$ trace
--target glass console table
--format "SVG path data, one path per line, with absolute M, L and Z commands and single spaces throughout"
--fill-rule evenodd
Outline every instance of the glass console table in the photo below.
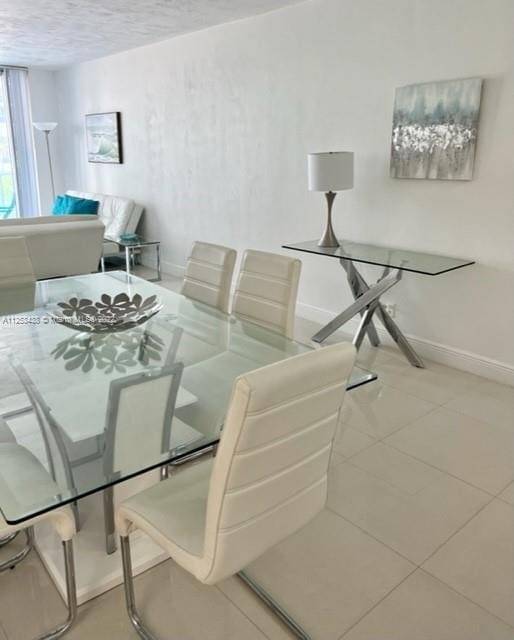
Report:
M 354 243 L 346 240 L 340 240 L 340 247 L 319 247 L 317 240 L 283 245 L 283 248 L 338 259 L 345 272 L 355 301 L 312 337 L 313 341 L 320 343 L 356 315 L 360 313 L 361 319 L 353 341 L 358 350 L 366 334 L 373 346 L 379 346 L 379 337 L 372 320 L 376 314 L 388 332 L 412 365 L 420 368 L 424 367 L 423 362 L 380 302 L 380 298 L 383 294 L 400 281 L 404 271 L 430 276 L 438 276 L 474 264 L 474 261 L 452 257 L 367 244 Z M 382 267 L 382 273 L 375 284 L 368 284 L 356 267 L 356 262 Z

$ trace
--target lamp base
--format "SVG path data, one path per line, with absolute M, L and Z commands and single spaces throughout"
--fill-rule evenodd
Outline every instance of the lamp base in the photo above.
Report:
M 332 219 L 331 215 L 333 202 L 337 193 L 330 191 L 325 194 L 327 201 L 327 220 L 326 227 L 322 236 L 318 244 L 319 247 L 330 248 L 336 248 L 340 246 L 332 226 Z

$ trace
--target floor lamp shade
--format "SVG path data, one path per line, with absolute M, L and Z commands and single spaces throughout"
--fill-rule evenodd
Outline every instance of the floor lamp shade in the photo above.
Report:
M 33 124 L 34 128 L 35 128 L 40 131 L 47 132 L 53 131 L 57 126 L 58 123 L 54 122 L 34 122 Z
M 319 247 L 334 248 L 340 246 L 332 226 L 332 207 L 337 191 L 346 190 L 353 188 L 353 152 L 325 152 L 308 154 L 308 190 L 313 191 L 320 191 L 325 192 L 327 203 L 327 220 L 324 232 L 318 244 Z

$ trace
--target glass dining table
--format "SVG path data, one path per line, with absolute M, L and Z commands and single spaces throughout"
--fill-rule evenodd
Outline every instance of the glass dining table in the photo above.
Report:
M 218 443 L 233 384 L 237 377 L 249 371 L 310 350 L 311 346 L 293 340 L 186 298 L 172 291 L 123 272 L 109 272 L 37 282 L 34 309 L 20 314 L 0 317 L 0 382 L 15 375 L 30 399 L 26 411 L 35 410 L 41 436 L 27 444 L 49 471 L 59 487 L 59 493 L 47 494 L 41 486 L 24 493 L 17 492 L 15 483 L 0 490 L 0 511 L 8 524 L 19 524 L 35 516 L 67 504 L 77 504 L 81 499 L 148 472 L 180 461 Z M 111 384 L 127 376 L 146 375 L 178 361 L 183 365 L 168 444 L 153 449 L 133 443 L 139 455 L 115 456 L 116 464 L 105 464 L 105 445 L 109 423 L 106 416 Z M 96 301 L 106 309 L 114 305 L 120 293 L 143 302 L 151 298 L 159 311 L 144 323 L 116 332 L 81 331 L 59 321 L 65 309 L 71 318 L 80 318 Z M 140 429 L 141 442 L 152 437 L 152 430 L 163 429 L 162 422 L 148 420 Z M 355 368 L 348 388 L 377 378 L 373 375 Z M 0 483 L 6 483 L 0 468 Z

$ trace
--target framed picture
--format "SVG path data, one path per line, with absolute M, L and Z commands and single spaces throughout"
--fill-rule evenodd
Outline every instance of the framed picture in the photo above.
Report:
M 121 124 L 121 116 L 120 112 L 108 112 L 104 113 L 89 114 L 85 115 L 86 127 L 88 162 L 97 163 L 107 163 L 118 164 L 122 163 Z
M 392 178 L 434 179 L 451 180 L 472 180 L 478 131 L 482 84 L 481 78 L 470 78 L 410 85 L 397 88 L 394 107 L 390 170 Z

